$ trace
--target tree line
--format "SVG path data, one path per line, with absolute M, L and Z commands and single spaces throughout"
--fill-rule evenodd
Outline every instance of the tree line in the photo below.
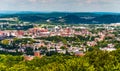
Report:
M 40 59 L 40 58 L 35 57 L 33 60 L 29 61 L 25 61 L 23 56 L 19 56 L 5 55 L 0 55 L 0 71 L 120 71 L 120 57 L 119 52 L 120 54 L 120 49 L 118 49 L 115 51 L 110 52 L 104 51 L 102 51 L 96 48 L 95 47 L 92 51 L 88 51 L 85 55 L 86 56 L 81 57 L 73 56 L 68 55 L 58 54 L 51 56 L 45 56 Z

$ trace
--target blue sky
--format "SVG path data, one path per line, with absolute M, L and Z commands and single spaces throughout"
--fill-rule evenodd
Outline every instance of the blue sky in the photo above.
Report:
M 0 9 L 1 11 L 5 10 L 12 11 L 38 11 L 45 12 L 58 11 L 65 12 L 63 11 L 68 12 L 120 12 L 120 0 L 0 0 Z

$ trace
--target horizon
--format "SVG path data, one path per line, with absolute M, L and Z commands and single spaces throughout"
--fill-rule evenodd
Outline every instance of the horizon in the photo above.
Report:
M 116 12 L 108 11 L 95 11 L 91 12 L 87 11 L 81 11 L 83 12 L 79 11 L 80 12 L 72 11 L 30 11 L 28 10 L 24 11 L 20 10 L 22 11 L 12 10 L 0 10 L 0 13 L 9 13 L 7 12 L 11 13 L 10 12 L 16 13 L 15 12 L 17 13 L 22 12 L 28 12 L 41 13 L 120 13 L 120 12 Z

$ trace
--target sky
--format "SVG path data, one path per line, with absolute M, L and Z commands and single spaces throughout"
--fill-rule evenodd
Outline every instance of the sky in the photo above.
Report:
M 120 12 L 120 0 L 0 0 L 0 11 L 33 11 L 48 12 Z

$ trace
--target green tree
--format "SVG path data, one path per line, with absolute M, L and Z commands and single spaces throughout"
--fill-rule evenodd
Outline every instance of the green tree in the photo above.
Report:
M 5 45 L 9 45 L 10 41 L 7 39 L 3 40 L 0 42 Z

